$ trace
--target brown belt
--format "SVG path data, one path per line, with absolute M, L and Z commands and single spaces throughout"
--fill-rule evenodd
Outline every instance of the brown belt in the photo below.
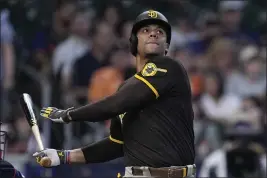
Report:
M 148 169 L 150 173 L 151 176 L 157 178 L 183 178 L 187 176 L 187 167 L 177 167 L 159 168 L 151 168 L 149 167 Z M 135 176 L 143 176 L 144 174 L 142 169 L 138 167 L 132 167 L 132 174 Z

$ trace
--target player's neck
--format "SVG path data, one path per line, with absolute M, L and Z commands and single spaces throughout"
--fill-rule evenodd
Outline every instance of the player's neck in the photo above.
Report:
M 143 57 L 142 57 L 139 55 L 137 55 L 136 58 L 136 66 L 137 72 L 140 72 L 146 63 L 148 61 Z

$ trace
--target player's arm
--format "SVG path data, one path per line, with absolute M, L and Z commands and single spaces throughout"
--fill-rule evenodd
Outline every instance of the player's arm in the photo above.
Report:
M 122 113 L 127 112 L 133 109 L 140 108 L 146 105 L 147 103 L 152 102 L 160 97 L 164 93 L 169 90 L 174 82 L 170 80 L 172 75 L 172 72 L 169 66 L 164 63 L 164 58 L 163 61 L 154 63 L 152 62 L 144 67 L 142 71 L 131 78 L 114 94 L 100 101 L 70 111 L 69 114 L 70 117 L 66 117 L 67 121 L 87 121 L 94 122 L 101 121 L 113 117 Z
M 41 165 L 45 167 L 46 166 L 42 164 L 42 159 L 44 159 L 44 157 L 48 157 L 51 161 L 51 165 L 47 167 L 49 167 L 56 166 L 62 164 L 88 163 L 99 163 L 109 161 L 123 156 L 123 139 L 120 121 L 119 118 L 115 118 L 111 120 L 110 132 L 110 136 L 98 142 L 89 145 L 82 148 L 80 148 L 72 150 L 64 150 L 46 149 L 42 151 L 35 153 L 34 155 L 36 158 L 37 162 Z
M 70 158 L 71 162 L 79 162 L 81 161 L 87 163 L 96 163 L 109 161 L 123 156 L 123 143 L 124 145 L 120 119 L 121 118 L 117 117 L 111 120 L 110 131 L 110 136 L 107 138 L 101 141 L 91 145 L 85 147 L 81 149 L 73 150 L 70 154 Z
M 119 144 L 109 139 L 111 138 L 105 138 L 103 140 L 88 146 L 79 149 L 71 150 L 70 153 L 70 163 L 99 163 L 109 161 L 123 156 L 123 148 L 122 144 Z
M 123 156 L 123 149 L 122 145 L 114 142 L 108 138 L 105 138 L 105 139 L 85 147 L 72 150 L 64 150 L 46 149 L 39 152 L 34 153 L 34 157 L 36 158 L 36 162 L 40 164 L 41 166 L 46 167 L 50 167 L 57 166 L 63 164 L 87 163 L 99 163 L 109 161 Z M 47 165 L 44 161 L 47 157 L 51 161 L 49 165 Z

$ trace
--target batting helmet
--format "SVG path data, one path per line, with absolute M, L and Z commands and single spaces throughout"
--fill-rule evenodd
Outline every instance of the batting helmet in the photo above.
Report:
M 167 43 L 170 44 L 171 38 L 171 26 L 168 21 L 166 17 L 161 13 L 157 11 L 151 10 L 147 11 L 146 11 L 138 15 L 132 28 L 132 30 L 130 40 L 130 45 L 131 51 L 134 56 L 136 56 L 137 52 L 137 46 L 138 42 L 137 35 L 138 30 L 146 25 L 152 24 L 156 24 L 161 26 L 165 31 L 167 35 Z M 167 54 L 167 51 L 166 52 Z

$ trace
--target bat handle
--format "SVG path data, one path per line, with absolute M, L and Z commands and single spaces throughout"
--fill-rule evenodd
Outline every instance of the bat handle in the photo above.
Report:
M 32 128 L 32 130 L 38 145 L 40 151 L 44 150 L 43 142 L 42 141 L 40 134 L 39 127 L 37 125 L 33 125 Z

